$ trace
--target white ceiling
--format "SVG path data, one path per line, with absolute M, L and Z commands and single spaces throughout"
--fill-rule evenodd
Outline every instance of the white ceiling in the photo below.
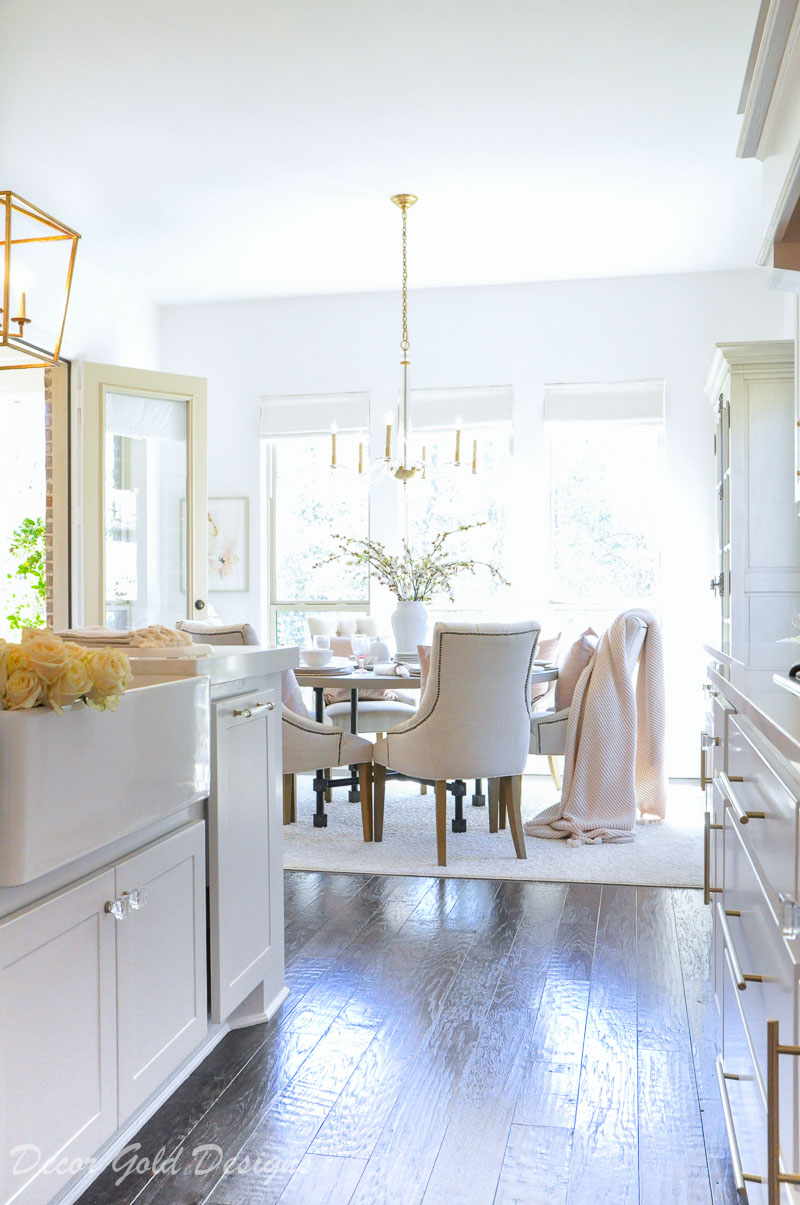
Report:
M 80 252 L 160 302 L 394 288 L 399 284 L 400 215 L 387 198 L 395 191 L 416 191 L 421 201 L 408 217 L 412 287 L 746 267 L 754 264 L 759 240 L 760 167 L 736 159 L 737 104 L 759 0 L 532 0 L 249 0 L 3 0 L 0 19 L 1 187 L 10 187 L 81 231 Z

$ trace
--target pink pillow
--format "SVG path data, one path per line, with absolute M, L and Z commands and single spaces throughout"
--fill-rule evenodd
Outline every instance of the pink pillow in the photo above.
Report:
M 546 661 L 550 663 L 555 663 L 561 636 L 561 632 L 553 637 L 539 640 L 536 650 L 536 659 Z M 534 683 L 531 687 L 531 702 L 534 702 L 547 694 L 553 683 Z
M 302 697 L 300 688 L 293 670 L 287 670 L 282 672 L 282 702 L 288 709 L 305 718 L 310 718 Z
M 417 645 L 420 667 L 420 696 L 424 692 L 430 668 L 431 652 L 431 645 Z
M 581 674 L 591 661 L 598 645 L 598 634 L 590 627 L 573 643 L 559 669 L 559 676 L 556 684 L 554 705 L 556 711 L 568 708 L 571 704 L 576 685 Z

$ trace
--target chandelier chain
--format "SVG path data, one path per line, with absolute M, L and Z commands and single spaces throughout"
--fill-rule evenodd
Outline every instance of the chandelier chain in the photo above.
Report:
M 402 284 L 402 317 L 403 335 L 401 341 L 401 348 L 405 356 L 409 349 L 407 303 L 407 283 L 408 279 L 407 266 L 407 215 L 406 206 L 402 207 L 402 257 L 403 261 Z

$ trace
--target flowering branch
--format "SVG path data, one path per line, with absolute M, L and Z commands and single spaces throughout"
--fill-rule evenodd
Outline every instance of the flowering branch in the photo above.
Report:
M 510 584 L 498 569 L 487 562 L 449 557 L 445 547 L 446 541 L 455 534 L 483 526 L 485 522 L 463 524 L 452 530 L 439 533 L 434 539 L 429 551 L 421 555 L 413 554 L 406 539 L 402 541 L 402 552 L 398 555 L 389 554 L 384 544 L 378 541 L 334 534 L 334 540 L 338 541 L 338 549 L 313 567 L 317 568 L 342 559 L 350 566 L 361 567 L 395 595 L 399 601 L 414 601 L 427 602 L 439 594 L 446 594 L 454 602 L 453 579 L 462 572 L 474 572 L 478 566 L 486 568 L 495 579 L 505 586 Z

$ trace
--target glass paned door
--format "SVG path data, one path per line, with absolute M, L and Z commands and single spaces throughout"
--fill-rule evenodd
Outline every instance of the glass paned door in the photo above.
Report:
M 204 618 L 207 596 L 207 536 L 205 382 L 199 379 L 96 365 L 84 365 L 81 399 L 84 430 L 82 480 L 85 517 L 83 546 L 84 622 L 127 630 L 159 622 L 171 627 L 180 618 Z
M 107 627 L 128 629 L 187 616 L 188 552 L 186 525 L 186 505 L 188 482 L 187 429 L 187 403 L 181 400 L 106 391 L 104 411 L 104 486 L 103 516 L 104 538 L 104 623 Z

